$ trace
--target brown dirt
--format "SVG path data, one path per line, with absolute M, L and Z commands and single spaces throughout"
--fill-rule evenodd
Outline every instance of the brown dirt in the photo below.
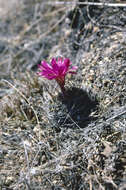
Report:
M 19 7 L 19 2 L 10 1 L 9 5 L 0 20 L 0 189 L 5 190 L 17 189 L 42 190 L 110 190 L 125 190 L 126 186 L 126 79 L 126 55 L 125 51 L 126 45 L 126 8 L 103 6 L 84 6 L 75 4 L 65 5 L 48 4 L 45 1 L 23 0 Z M 59 57 L 57 56 L 69 57 L 73 64 L 78 66 L 78 71 L 76 75 L 66 77 L 66 86 L 67 97 L 63 97 L 55 81 L 48 81 L 37 76 L 37 65 L 44 59 L 48 61 L 53 57 Z M 2 5 L 0 0 L 0 7 L 6 7 Z M 106 2 L 113 3 L 111 0 Z M 16 6 L 15 11 L 13 6 Z M 13 10 L 11 14 L 8 13 Z

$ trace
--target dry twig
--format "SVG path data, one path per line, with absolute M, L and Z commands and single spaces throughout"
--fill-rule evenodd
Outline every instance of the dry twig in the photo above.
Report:
M 78 5 L 87 5 L 100 6 L 115 7 L 126 7 L 126 3 L 108 3 L 94 2 L 69 2 L 61 1 L 63 2 L 57 1 L 53 2 L 47 2 L 44 4 L 53 5 L 69 5 L 73 4 Z

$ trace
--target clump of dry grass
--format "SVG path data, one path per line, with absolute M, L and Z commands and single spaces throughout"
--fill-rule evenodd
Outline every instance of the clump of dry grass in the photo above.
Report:
M 122 26 L 126 24 L 121 19 L 120 15 L 125 15 L 124 10 L 117 7 L 113 9 L 111 7 L 83 6 L 80 5 L 71 7 L 63 5 L 58 6 L 43 4 L 43 2 L 34 2 L 31 0 L 29 2 L 23 1 L 23 6 L 21 12 L 19 12 L 19 19 L 14 28 L 15 18 L 11 17 L 9 23 L 5 18 L 5 25 L 12 29 L 10 33 L 8 32 L 9 39 L 1 38 L 0 40 L 7 43 L 6 48 L 1 49 L 1 67 L 7 72 L 1 73 L 0 90 L 0 163 L 0 185 L 1 189 L 41 189 L 45 190 L 54 189 L 70 189 L 77 190 L 88 189 L 92 190 L 99 189 L 117 189 L 124 190 L 125 186 L 126 172 L 125 163 L 126 151 L 126 128 L 125 115 L 126 111 L 125 100 L 126 91 L 125 84 L 125 33 Z M 68 56 L 79 68 L 77 75 L 68 77 L 66 87 L 67 91 L 67 95 L 64 99 L 54 81 L 48 82 L 36 75 L 37 65 L 41 60 L 50 58 L 59 55 Z M 1 31 L 4 33 L 4 26 Z M 14 16 L 18 16 L 17 12 Z

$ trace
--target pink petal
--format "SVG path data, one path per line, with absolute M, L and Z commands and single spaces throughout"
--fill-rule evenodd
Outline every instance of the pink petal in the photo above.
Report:
M 79 68 L 77 66 L 73 66 L 69 69 L 75 71 Z
M 59 67 L 62 63 L 63 58 L 61 57 L 59 57 L 58 60 L 57 64 Z
M 42 76 L 42 73 L 41 72 L 37 72 L 38 75 L 41 76 Z
M 42 73 L 37 73 L 39 76 L 47 78 L 49 80 L 55 79 L 57 77 L 47 75 Z
M 59 69 L 59 76 L 64 76 L 66 73 L 66 67 L 63 65 L 61 65 Z
M 52 71 L 50 72 L 46 70 L 44 70 L 43 69 L 42 74 L 46 75 L 55 76 L 56 78 L 57 75 Z
M 54 72 L 57 74 L 58 74 L 59 67 L 58 66 L 55 58 L 53 58 L 51 62 L 52 67 Z
M 52 80 L 56 78 L 57 77 L 47 75 L 43 75 L 43 77 L 47 78 L 48 80 Z
M 67 73 L 76 74 L 76 70 L 79 68 L 76 66 L 74 66 L 67 71 L 69 72 Z
M 42 72 L 41 75 L 42 76 L 50 80 L 57 78 L 55 77 L 57 76 L 46 73 Z
M 55 75 L 55 72 L 54 72 L 52 67 L 44 61 L 42 61 L 40 66 L 39 64 L 38 66 L 41 71 L 47 73 L 45 74 L 50 74 Z
M 58 72 L 59 76 L 64 76 L 66 72 L 67 68 L 67 67 L 68 63 L 67 65 L 68 61 L 67 59 L 65 63 L 63 59 L 64 58 L 58 58 L 58 64 L 57 62 L 58 68 Z
M 38 66 L 41 70 L 46 69 L 44 70 L 52 71 L 52 67 L 45 61 L 42 61 L 40 66 L 39 64 Z
M 71 64 L 70 60 L 67 58 L 65 58 L 63 62 L 63 64 L 67 67 L 69 67 Z
M 64 67 L 64 68 L 62 72 L 62 73 L 64 76 L 67 72 L 71 63 L 70 64 L 70 60 L 67 58 L 65 58 L 63 63 Z

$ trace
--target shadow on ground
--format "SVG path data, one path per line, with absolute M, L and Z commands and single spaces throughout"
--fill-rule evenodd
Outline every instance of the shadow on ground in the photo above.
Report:
M 97 110 L 98 104 L 98 102 L 96 98 L 92 95 L 90 96 L 87 92 L 82 89 L 74 87 L 70 89 L 68 89 L 66 90 L 66 94 L 64 98 L 60 93 L 58 99 L 61 104 L 56 111 L 54 118 L 57 120 L 59 126 L 60 123 L 60 127 L 76 127 L 83 128 L 93 121 L 97 119 L 92 114 L 92 113 Z

